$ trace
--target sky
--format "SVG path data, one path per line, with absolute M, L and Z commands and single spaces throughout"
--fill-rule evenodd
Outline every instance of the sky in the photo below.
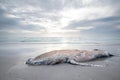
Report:
M 31 37 L 86 37 L 105 38 L 120 38 L 120 0 L 0 0 L 0 37 L 16 37 L 20 36 Z

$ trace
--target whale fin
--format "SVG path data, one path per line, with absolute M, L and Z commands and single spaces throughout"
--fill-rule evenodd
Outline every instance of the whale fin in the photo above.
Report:
M 96 65 L 92 64 L 82 63 L 77 62 L 74 60 L 70 60 L 69 63 L 73 65 L 78 65 L 82 66 L 93 67 L 93 66 L 96 67 L 103 67 L 103 65 Z

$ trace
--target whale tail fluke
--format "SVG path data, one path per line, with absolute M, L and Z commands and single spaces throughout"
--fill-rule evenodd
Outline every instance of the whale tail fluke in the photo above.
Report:
M 114 56 L 114 55 L 106 51 L 98 49 L 92 49 L 95 51 L 104 51 L 104 54 L 100 54 L 97 56 L 101 58 L 104 57 L 110 57 Z
M 106 54 L 99 54 L 95 56 L 95 59 L 103 58 L 107 58 L 115 56 L 112 54 L 108 53 Z

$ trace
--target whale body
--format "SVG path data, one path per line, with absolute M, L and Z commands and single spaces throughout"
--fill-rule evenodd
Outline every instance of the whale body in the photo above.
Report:
M 26 62 L 26 64 L 31 65 L 52 65 L 60 63 L 68 63 L 76 65 L 87 66 L 91 66 L 91 64 L 82 63 L 85 62 L 95 60 L 102 58 L 105 58 L 113 56 L 113 55 L 106 51 L 97 49 L 91 50 L 82 50 L 74 49 L 72 50 L 56 50 L 48 52 L 45 53 L 37 56 L 33 58 L 29 58 Z

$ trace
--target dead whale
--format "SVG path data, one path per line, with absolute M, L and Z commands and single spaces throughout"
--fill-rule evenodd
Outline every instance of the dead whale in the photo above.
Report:
M 102 58 L 105 58 L 113 56 L 113 55 L 106 51 L 97 49 L 91 50 L 80 50 L 74 49 L 76 50 L 56 50 L 48 52 L 45 53 L 37 56 L 38 57 L 33 58 L 29 58 L 26 62 L 26 64 L 31 65 L 52 65 L 60 63 L 69 63 L 74 65 L 89 66 L 94 66 L 91 64 L 82 63 L 84 62 L 94 60 Z

